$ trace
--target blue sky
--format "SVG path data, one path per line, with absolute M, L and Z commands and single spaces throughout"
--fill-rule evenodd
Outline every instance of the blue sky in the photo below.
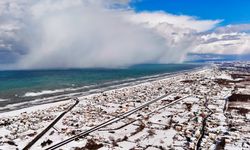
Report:
M 187 15 L 196 16 L 200 18 L 201 19 L 222 19 L 223 21 L 220 25 L 235 24 L 246 23 L 250 23 L 250 0 L 138 0 L 132 3 L 132 7 L 138 12 L 143 11 L 157 11 L 161 10 L 166 12 L 175 14 L 180 15 Z

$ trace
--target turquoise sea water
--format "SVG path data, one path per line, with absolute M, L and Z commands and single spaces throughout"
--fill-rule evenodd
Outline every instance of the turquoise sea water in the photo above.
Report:
M 91 90 L 128 82 L 134 82 L 138 79 L 142 77 L 147 77 L 155 75 L 162 74 L 171 73 L 186 70 L 193 69 L 202 66 L 197 64 L 148 64 L 146 65 L 138 65 L 127 68 L 119 69 L 79 69 L 57 70 L 33 70 L 11 71 L 0 71 L 0 107 L 2 108 L 8 105 L 13 104 L 31 101 L 38 99 L 45 98 L 62 95 L 69 94 L 73 92 L 85 92 Z M 63 98 L 62 96 L 59 98 Z M 62 90 L 67 89 L 69 90 Z

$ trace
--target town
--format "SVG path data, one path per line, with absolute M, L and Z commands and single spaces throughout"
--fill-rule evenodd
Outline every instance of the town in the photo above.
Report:
M 74 100 L 58 102 L 53 104 L 47 104 L 40 106 L 33 106 L 37 109 L 25 108 L 16 112 L 9 112 L 0 114 L 0 149 L 24 149 L 28 144 L 30 149 L 72 149 L 76 150 L 91 149 L 98 149 L 102 150 L 107 149 L 156 150 L 175 149 L 179 150 L 186 149 L 242 149 L 246 150 L 250 148 L 250 84 L 250 62 L 232 62 L 228 63 L 216 63 L 194 71 L 180 73 L 151 81 L 134 85 L 80 97 L 74 98 Z M 62 117 L 45 133 L 41 137 L 31 144 L 31 141 L 35 138 L 43 131 L 62 113 L 64 113 Z

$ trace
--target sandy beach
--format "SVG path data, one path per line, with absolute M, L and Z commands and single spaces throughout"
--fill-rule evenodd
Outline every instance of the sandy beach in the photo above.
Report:
M 222 147 L 225 149 L 250 149 L 250 127 L 249 123 L 250 119 L 249 106 L 249 96 L 250 86 L 249 79 L 250 73 L 249 71 L 250 63 L 231 63 L 229 64 L 218 64 L 202 69 L 178 74 L 155 80 L 115 89 L 99 93 L 83 96 L 75 97 L 75 99 L 30 107 L 14 111 L 6 112 L 0 114 L 0 149 L 22 149 L 30 143 L 29 149 L 70 149 L 74 150 L 93 149 L 134 149 L 138 150 L 145 149 L 151 150 L 158 149 L 217 149 Z M 30 144 L 31 141 L 47 128 L 59 115 L 63 116 L 48 131 L 35 142 Z M 234 94 L 238 94 L 236 100 Z M 79 99 L 79 103 L 74 105 Z

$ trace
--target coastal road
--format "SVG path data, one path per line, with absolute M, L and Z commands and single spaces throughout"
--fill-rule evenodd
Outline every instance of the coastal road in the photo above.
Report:
M 78 98 L 74 98 L 75 102 L 74 104 L 65 111 L 58 116 L 54 121 L 39 134 L 30 142 L 23 148 L 23 150 L 27 150 L 31 148 L 39 139 L 53 127 L 63 116 L 71 110 L 79 103 L 79 99 Z
M 144 104 L 138 107 L 117 116 L 113 118 L 90 129 L 82 132 L 65 140 L 54 145 L 46 149 L 47 150 L 53 150 L 58 148 L 79 138 L 85 137 L 86 136 L 93 132 L 105 127 L 109 125 L 119 121 L 131 115 L 152 104 L 174 93 L 179 90 L 175 90 L 177 91 L 174 91 L 159 97 Z M 170 103 L 173 104 L 176 102 L 180 101 L 179 99 Z M 167 107 L 166 105 L 165 107 Z

